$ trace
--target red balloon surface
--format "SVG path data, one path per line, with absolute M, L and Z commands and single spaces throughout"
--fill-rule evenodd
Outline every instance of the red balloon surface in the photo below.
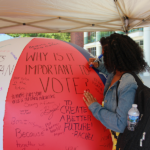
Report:
M 4 125 L 4 150 L 47 150 L 112 150 L 112 140 L 110 131 L 103 126 L 100 121 L 96 120 L 83 101 L 83 94 L 84 90 L 88 90 L 96 97 L 98 102 L 102 104 L 104 85 L 98 74 L 91 68 L 89 68 L 87 59 L 76 48 L 65 42 L 59 40 L 35 38 L 27 44 L 22 53 L 15 68 L 10 84 L 7 95 L 5 110 Z

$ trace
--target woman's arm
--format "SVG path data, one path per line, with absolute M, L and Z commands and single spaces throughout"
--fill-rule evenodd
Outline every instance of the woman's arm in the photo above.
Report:
M 107 70 L 104 65 L 104 62 L 103 64 L 100 60 L 98 63 L 98 67 L 96 69 L 103 73 L 103 74 L 108 75 L 110 74 Z
M 89 98 L 89 94 L 87 93 L 84 94 L 88 102 L 88 107 L 96 119 L 97 119 L 107 128 L 117 132 L 121 132 L 122 133 L 127 125 L 127 114 L 130 108 L 131 108 L 134 101 L 135 93 L 136 93 L 137 85 L 135 84 L 129 84 L 125 86 L 123 86 L 123 87 L 120 91 L 118 96 L 119 100 L 118 106 L 115 113 L 109 110 L 104 107 L 103 107 L 97 102 L 93 100 L 91 101 Z M 89 102 L 90 100 L 91 102 L 91 103 Z M 86 103 L 87 105 L 87 102 Z
M 89 66 L 92 65 L 93 67 L 101 72 L 106 75 L 110 75 L 109 74 L 107 70 L 104 65 L 105 64 L 100 61 L 98 61 L 94 62 L 96 58 L 89 58 L 89 63 L 88 61 Z

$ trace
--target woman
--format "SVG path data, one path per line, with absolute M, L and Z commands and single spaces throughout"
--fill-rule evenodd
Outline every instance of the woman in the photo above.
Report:
M 92 94 L 86 91 L 85 90 L 83 99 L 90 110 L 96 119 L 98 119 L 107 128 L 113 130 L 113 131 L 123 133 L 124 130 L 127 125 L 127 114 L 129 110 L 134 102 L 134 99 L 137 87 L 138 87 L 136 82 L 134 78 L 131 74 L 125 72 L 132 72 L 139 73 L 143 71 L 149 70 L 149 68 L 147 64 L 144 60 L 143 52 L 139 45 L 129 37 L 128 36 L 114 33 L 115 34 L 113 34 L 106 38 L 101 38 L 100 42 L 102 46 L 102 49 L 104 64 L 101 62 L 94 62 L 95 58 L 90 58 L 89 61 L 89 65 L 93 64 L 95 68 L 96 68 L 103 73 L 108 75 L 104 90 L 104 107 L 101 106 L 93 96 Z M 116 93 L 116 89 L 118 81 L 119 79 L 120 83 L 117 91 L 118 101 L 118 105 L 117 107 Z

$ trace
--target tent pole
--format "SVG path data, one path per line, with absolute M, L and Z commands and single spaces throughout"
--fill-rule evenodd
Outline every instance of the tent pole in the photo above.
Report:
M 29 22 L 28 25 L 31 24 L 33 24 L 43 22 L 56 20 L 59 18 L 57 17 L 55 18 L 49 19 L 36 21 L 33 22 Z
M 8 20 L 6 19 L 0 18 L 0 20 L 12 23 L 15 23 L 19 25 L 21 25 L 23 24 L 15 21 Z
M 128 35 L 128 30 L 126 30 L 125 33 L 125 35 Z
M 119 1 L 115 0 L 114 1 L 116 5 L 117 10 L 122 23 L 123 27 L 123 31 L 125 32 L 126 31 L 122 17 L 119 11 L 118 7 L 121 8 L 118 6 L 118 2 Z M 122 11 L 122 13 L 123 13 L 123 12 Z
M 139 25 L 145 21 L 150 18 L 150 15 L 148 16 L 144 19 L 139 22 L 135 25 L 130 28 L 130 30 Z
M 119 14 L 120 18 L 122 22 L 123 28 L 125 34 L 128 35 L 128 29 L 129 23 L 129 19 L 125 14 L 121 8 L 119 2 L 116 0 L 114 0 Z M 120 9 L 124 17 L 124 23 L 122 17 L 119 10 Z
M 128 32 L 129 20 L 127 16 L 124 18 L 125 26 L 125 30 L 126 28 L 125 33 L 127 36 L 128 34 Z

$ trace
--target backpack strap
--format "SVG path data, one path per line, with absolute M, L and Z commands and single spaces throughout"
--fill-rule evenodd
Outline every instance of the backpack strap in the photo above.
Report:
M 118 105 L 118 94 L 117 93 L 120 82 L 120 79 L 122 78 L 120 78 L 117 84 L 116 91 L 116 95 L 117 107 Z M 121 77 L 122 77 L 122 76 L 121 75 Z
M 118 138 L 117 141 L 117 145 L 116 150 L 129 149 L 127 148 L 131 149 L 134 147 L 131 147 L 131 142 L 130 141 L 131 141 L 131 137 L 130 135 L 133 131 L 130 132 L 130 131 L 127 132 L 128 129 L 127 128 L 126 126 L 124 133 L 120 133 Z M 137 91 L 139 87 L 142 88 L 145 86 L 140 78 L 133 72 L 125 72 L 131 74 L 134 78 L 137 83 L 138 86 Z M 144 137 L 148 138 L 146 136 L 146 132 L 150 131 L 149 130 L 150 121 L 150 117 L 149 117 L 145 127 L 143 131 L 142 137 L 140 137 L 141 139 L 140 141 L 144 142 L 142 141 L 146 138 Z M 117 107 L 118 105 L 118 97 L 117 92 L 118 94 L 118 89 L 120 82 L 119 80 L 119 82 L 116 89 L 116 95 Z M 128 137 L 129 139 L 129 141 L 127 141 L 128 140 L 124 137 Z M 120 78 L 121 80 L 122 76 L 126 73 L 122 74 L 121 78 Z M 133 145 L 134 140 L 132 143 Z M 129 142 L 130 144 L 128 144 Z M 141 144 L 140 142 L 139 144 Z M 142 147 L 141 149 L 143 149 Z
M 143 82 L 142 82 L 136 74 L 132 72 L 126 72 L 122 74 L 117 84 L 116 93 L 116 97 L 117 105 L 118 107 L 118 94 L 117 93 L 120 82 L 120 80 L 124 74 L 128 73 L 132 75 L 135 79 L 137 83 L 138 86 L 144 86 Z
M 132 75 L 135 79 L 138 85 L 139 86 L 144 84 L 142 82 L 136 74 L 132 72 L 126 72 L 124 73 L 123 73 L 118 81 L 116 89 L 116 97 L 117 107 L 118 105 L 118 89 L 120 82 L 120 80 L 124 74 L 128 73 Z M 116 132 L 115 132 L 111 130 L 111 131 L 114 136 L 114 138 L 118 139 L 117 135 L 116 137 Z M 116 109 L 117 109 L 117 108 L 116 107 Z M 150 119 L 149 120 L 150 122 Z
M 135 79 L 137 83 L 138 86 L 143 86 L 144 84 L 143 83 L 139 78 L 134 72 L 125 72 L 131 74 Z

